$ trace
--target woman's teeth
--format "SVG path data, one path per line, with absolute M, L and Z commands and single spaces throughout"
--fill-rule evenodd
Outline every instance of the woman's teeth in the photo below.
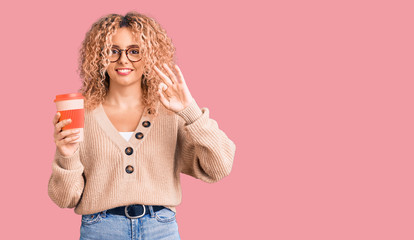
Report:
M 126 70 L 128 69 L 124 70 L 116 70 L 123 73 L 130 72 L 132 70 Z
M 123 75 L 124 76 L 128 75 L 133 71 L 130 69 L 117 69 L 119 70 L 115 70 L 117 71 L 119 75 Z

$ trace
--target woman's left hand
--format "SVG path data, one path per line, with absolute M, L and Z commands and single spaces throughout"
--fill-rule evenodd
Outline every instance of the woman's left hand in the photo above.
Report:
M 162 64 L 167 74 L 165 74 L 159 69 L 154 65 L 154 69 L 164 82 L 159 83 L 158 90 L 158 96 L 163 105 L 168 109 L 176 113 L 186 108 L 190 104 L 193 99 L 190 93 L 183 76 L 178 66 L 176 65 L 174 66 L 178 74 L 176 74 L 169 68 L 167 64 Z

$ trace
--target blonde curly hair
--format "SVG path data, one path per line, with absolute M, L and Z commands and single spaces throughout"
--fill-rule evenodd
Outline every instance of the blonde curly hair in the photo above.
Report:
M 124 16 L 117 14 L 109 14 L 102 17 L 92 25 L 90 30 L 87 32 L 80 49 L 78 72 L 82 80 L 82 86 L 79 90 L 85 98 L 85 109 L 92 110 L 102 103 L 109 89 L 109 76 L 106 70 L 110 62 L 108 58 L 112 44 L 112 37 L 120 27 L 129 27 L 140 47 L 140 52 L 145 63 L 143 75 L 141 81 L 143 104 L 149 109 L 148 114 L 152 114 L 157 115 L 156 106 L 159 102 L 157 95 L 158 85 L 162 80 L 153 69 L 154 64 L 160 69 L 164 62 L 171 68 L 175 65 L 173 60 L 175 49 L 170 38 L 167 35 L 165 30 L 155 20 L 134 11 L 130 11 Z

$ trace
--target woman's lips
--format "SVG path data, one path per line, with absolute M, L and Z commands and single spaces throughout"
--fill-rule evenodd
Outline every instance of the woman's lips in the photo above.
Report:
M 133 71 L 129 69 L 127 70 L 116 70 L 118 74 L 124 76 L 128 75 Z

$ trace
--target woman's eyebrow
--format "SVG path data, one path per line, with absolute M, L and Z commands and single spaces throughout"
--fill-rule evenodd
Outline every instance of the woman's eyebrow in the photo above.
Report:
M 131 45 L 127 46 L 127 48 L 132 47 L 140 47 L 137 45 Z M 113 45 L 113 47 L 118 47 L 119 49 L 119 46 L 117 45 Z

